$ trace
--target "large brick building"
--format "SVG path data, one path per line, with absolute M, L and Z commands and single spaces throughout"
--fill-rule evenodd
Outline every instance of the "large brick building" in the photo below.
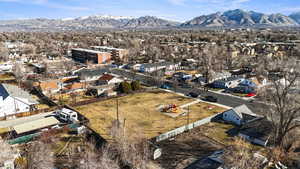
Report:
M 123 49 L 110 47 L 104 46 L 92 46 L 93 49 L 96 50 L 103 52 L 108 52 L 110 53 L 113 60 L 118 61 L 118 60 L 121 61 L 126 61 L 127 59 L 127 55 L 128 57 L 129 51 L 127 49 Z
M 73 49 L 72 50 L 72 58 L 77 61 L 84 63 L 86 63 L 90 62 L 96 64 L 100 64 L 107 63 L 111 61 L 111 53 L 107 52 L 98 51 L 96 50 L 92 50 L 79 48 L 75 48 Z

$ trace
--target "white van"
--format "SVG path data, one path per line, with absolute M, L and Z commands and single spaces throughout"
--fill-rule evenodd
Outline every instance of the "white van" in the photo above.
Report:
M 78 122 L 78 116 L 77 112 L 74 111 L 66 108 L 63 108 L 63 109 L 56 111 L 57 116 L 62 120 L 67 121 L 74 122 Z

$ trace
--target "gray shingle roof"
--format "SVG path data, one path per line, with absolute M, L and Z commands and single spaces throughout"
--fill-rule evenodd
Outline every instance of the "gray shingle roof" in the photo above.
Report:
M 27 99 L 32 103 L 38 103 L 37 101 L 33 99 L 31 95 L 27 92 L 23 90 L 17 86 L 9 84 L 0 84 L 0 96 L 2 96 L 4 100 L 5 99 L 9 96 L 11 96 L 17 98 L 22 98 Z
M 243 114 L 254 115 L 254 114 L 247 106 L 243 104 L 244 105 L 241 105 L 237 107 L 233 108 L 233 112 L 234 110 L 238 116 L 242 118 L 243 118 Z

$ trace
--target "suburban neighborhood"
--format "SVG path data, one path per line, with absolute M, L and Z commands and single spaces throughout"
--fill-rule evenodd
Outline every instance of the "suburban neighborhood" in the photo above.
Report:
M 297 26 L 273 26 L 282 22 L 296 22 L 287 16 L 275 15 L 264 15 L 261 22 L 250 26 L 252 22 L 257 22 L 254 16 L 262 17 L 252 11 L 232 10 L 222 13 L 217 13 L 180 24 L 153 17 L 130 19 L 121 17 L 99 16 L 62 20 L 33 19 L 12 21 L 0 25 L 0 40 L 0 169 L 196 169 L 300 169 L 300 32 Z M 100 31 L 95 23 L 109 27 Z M 239 16 L 244 18 L 239 24 L 235 21 Z M 23 31 L 6 31 L 15 28 Z M 52 23 L 56 28 L 48 30 Z M 22 22 L 18 27 L 13 23 Z M 119 24 L 116 28 L 110 24 Z M 204 29 L 203 24 L 209 24 Z

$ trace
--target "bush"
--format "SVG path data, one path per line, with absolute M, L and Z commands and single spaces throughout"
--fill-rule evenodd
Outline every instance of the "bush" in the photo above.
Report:
M 135 91 L 142 89 L 141 88 L 140 82 L 138 81 L 133 81 L 131 84 L 132 90 Z
M 119 91 L 123 93 L 130 93 L 132 90 L 131 84 L 127 82 L 122 82 L 119 86 Z

